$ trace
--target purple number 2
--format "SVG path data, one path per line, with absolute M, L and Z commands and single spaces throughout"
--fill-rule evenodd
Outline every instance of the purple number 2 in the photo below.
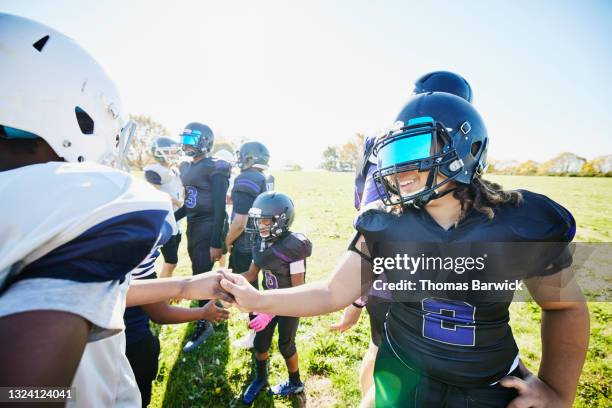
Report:
M 423 316 L 423 336 L 432 340 L 448 344 L 460 346 L 475 346 L 475 331 L 476 327 L 474 325 L 475 307 L 466 302 L 460 301 L 436 298 L 426 298 L 422 300 L 422 311 L 427 312 Z

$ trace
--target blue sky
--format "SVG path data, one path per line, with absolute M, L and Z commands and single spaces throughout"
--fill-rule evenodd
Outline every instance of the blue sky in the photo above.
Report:
M 589 158 L 612 153 L 612 132 L 607 125 L 611 115 L 612 74 L 612 1 L 306 1 L 177 1 L 0 1 L 0 10 L 39 20 L 71 36 L 95 56 L 119 86 L 128 112 L 152 116 L 176 134 L 191 120 L 207 123 L 221 136 L 262 140 L 269 145 L 275 164 L 291 161 L 310 167 L 317 165 L 324 146 L 342 143 L 357 132 L 373 133 L 391 124 L 412 90 L 413 81 L 425 72 L 442 69 L 455 71 L 465 76 L 474 88 L 474 103 L 485 120 L 491 139 L 490 156 L 500 159 L 545 160 L 567 150 Z

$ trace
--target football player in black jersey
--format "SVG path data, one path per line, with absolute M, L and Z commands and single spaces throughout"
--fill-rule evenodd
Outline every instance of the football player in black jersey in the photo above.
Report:
M 362 310 L 364 305 L 369 314 L 371 341 L 360 366 L 360 387 L 363 398 L 369 393 L 373 395 L 373 374 L 376 355 L 382 339 L 382 329 L 389 307 L 389 293 L 372 289 L 369 298 L 365 297 L 359 299 L 345 309 L 341 320 L 329 328 L 334 331 L 345 331 L 358 322 Z M 380 199 L 379 193 L 376 188 L 373 176 L 377 166 L 373 151 L 376 140 L 376 136 L 366 137 L 364 144 L 364 148 L 360 162 L 357 166 L 357 171 L 355 179 L 354 204 L 356 209 L 369 208 Z M 413 95 L 431 92 L 447 92 L 458 96 L 471 103 L 473 98 L 472 88 L 466 79 L 460 75 L 449 71 L 434 71 L 421 76 L 414 83 Z M 374 397 L 370 395 L 370 400 Z
M 262 284 L 265 290 L 296 287 L 305 284 L 306 258 L 311 255 L 312 243 L 302 234 L 289 231 L 295 212 L 293 203 L 288 196 L 277 192 L 264 192 L 256 198 L 248 214 L 253 222 L 257 238 L 252 249 L 253 259 L 249 269 L 241 275 L 251 282 L 257 280 L 259 272 L 263 272 Z M 243 401 L 248 404 L 252 403 L 260 392 L 268 386 L 268 351 L 277 325 L 278 327 L 278 348 L 285 360 L 289 375 L 288 381 L 272 387 L 270 394 L 286 396 L 302 392 L 304 387 L 300 378 L 295 338 L 299 322 L 299 317 L 287 317 L 279 310 L 278 314 L 260 313 L 249 323 L 249 327 L 256 331 L 254 342 L 256 365 L 256 376 L 246 389 L 243 396 Z
M 502 259 L 505 263 L 494 264 L 509 278 L 523 280 L 531 295 L 542 309 L 542 357 L 537 377 L 519 364 L 518 351 L 509 323 L 509 307 L 514 291 L 481 294 L 470 290 L 444 298 L 418 297 L 423 292 L 413 291 L 411 300 L 392 301 L 375 367 L 375 402 L 377 407 L 570 407 L 573 402 L 588 343 L 589 325 L 588 310 L 576 281 L 562 276 L 568 263 L 568 247 L 575 234 L 576 222 L 567 210 L 547 197 L 527 191 L 503 191 L 500 185 L 482 179 L 489 139 L 481 116 L 466 100 L 450 94 L 434 92 L 420 95 L 410 100 L 398 116 L 396 126 L 376 146 L 378 166 L 375 176 L 388 211 L 370 210 L 361 214 L 356 221 L 357 234 L 330 279 L 294 288 L 258 293 L 240 276 L 226 273 L 221 285 L 232 294 L 243 309 L 264 313 L 304 316 L 320 315 L 345 307 L 362 293 L 359 272 L 371 260 L 390 257 L 390 243 L 425 245 L 464 244 L 476 247 L 492 243 L 502 243 L 504 249 L 522 243 L 526 254 Z M 406 271 L 387 268 L 383 271 L 390 283 L 398 284 L 409 275 Z M 553 258 L 542 243 L 554 244 L 557 249 Z M 495 268 L 486 268 L 483 277 L 496 273 Z M 562 288 L 564 298 L 557 296 Z
M 187 219 L 187 230 L 188 252 L 192 265 L 192 273 L 195 275 L 210 271 L 215 262 L 222 258 L 223 234 L 226 217 L 225 205 L 231 170 L 231 163 L 210 156 L 214 141 L 214 135 L 209 126 L 195 122 L 187 125 L 181 135 L 181 144 L 186 155 L 193 157 L 193 162 L 183 162 L 180 168 L 181 179 L 185 188 L 184 208 Z M 210 319 L 198 321 L 196 328 L 185 345 L 184 351 L 190 351 L 195 349 L 213 334 L 214 330 L 209 321 L 215 321 L 222 313 L 222 309 L 216 306 L 214 302 L 200 301 L 199 307 L 207 306 L 210 312 Z
M 230 252 L 229 267 L 233 273 L 242 273 L 247 271 L 251 265 L 252 259 L 252 249 L 256 233 L 245 231 L 248 219 L 248 213 L 258 195 L 273 188 L 269 188 L 266 176 L 263 172 L 268 169 L 270 154 L 265 145 L 256 141 L 251 141 L 243 144 L 236 153 L 237 159 L 237 164 L 241 171 L 234 181 L 231 193 L 232 208 L 231 223 L 225 241 L 226 246 Z M 255 335 L 255 331 L 250 329 L 246 336 L 233 342 L 233 346 L 248 348 L 252 348 Z M 253 280 L 253 286 L 258 288 L 257 280 Z M 250 318 L 254 317 L 251 313 Z

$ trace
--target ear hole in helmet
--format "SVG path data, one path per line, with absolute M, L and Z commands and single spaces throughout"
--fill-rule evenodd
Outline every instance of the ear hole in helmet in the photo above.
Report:
M 478 142 L 474 142 L 471 146 L 471 152 L 472 156 L 476 157 L 482 145 L 482 142 L 480 141 L 476 141 Z
M 75 109 L 75 113 L 78 124 L 80 129 L 83 134 L 93 134 L 94 130 L 94 122 L 92 118 L 81 108 L 77 106 Z
M 48 34 L 37 41 L 33 44 L 32 45 L 37 51 L 42 52 L 43 49 L 50 37 L 49 36 Z

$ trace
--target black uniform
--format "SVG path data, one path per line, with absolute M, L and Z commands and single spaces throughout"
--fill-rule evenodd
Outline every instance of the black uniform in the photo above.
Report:
M 267 180 L 263 173 L 253 168 L 242 171 L 235 179 L 231 194 L 233 203 L 232 216 L 232 220 L 236 214 L 247 215 L 254 201 L 258 195 L 267 190 Z M 248 270 L 252 260 L 252 256 L 251 252 L 255 238 L 253 233 L 249 233 L 245 231 L 234 241 L 229 260 L 229 266 L 234 273 L 241 273 Z M 254 286 L 258 287 L 257 282 L 254 282 Z
M 291 281 L 290 264 L 297 261 L 304 260 L 312 254 L 312 244 L 303 234 L 295 233 L 290 233 L 274 241 L 268 248 L 260 237 L 253 248 L 253 261 L 261 270 L 263 274 L 262 284 L 265 290 L 269 289 L 288 288 L 292 286 Z M 254 342 L 254 348 L 259 353 L 266 353 L 270 346 L 276 325 L 278 324 L 279 330 L 278 347 L 285 360 L 296 353 L 295 338 L 300 318 L 292 317 L 276 316 L 264 330 L 257 332 Z
M 508 308 L 514 291 L 487 293 L 469 290 L 446 291 L 446 297 L 434 296 L 424 291 L 410 291 L 409 298 L 396 298 L 401 292 L 394 292 L 383 335 L 383 343 L 378 355 L 375 369 L 376 399 L 377 406 L 465 406 L 468 399 L 471 406 L 504 406 L 517 394 L 498 385 L 490 386 L 509 373 L 519 352 L 510 328 Z M 575 221 L 568 211 L 545 196 L 522 190 L 524 201 L 519 207 L 508 205 L 499 206 L 492 221 L 474 210 L 456 227 L 444 231 L 425 210 L 409 209 L 399 216 L 375 210 L 365 212 L 356 220 L 356 229 L 364 236 L 368 249 L 373 257 L 395 257 L 398 247 L 389 243 L 398 243 L 414 251 L 432 253 L 432 243 L 469 244 L 471 253 L 477 253 L 479 247 L 495 252 L 495 246 L 487 243 L 507 243 L 500 250 L 499 256 L 490 256 L 486 268 L 477 274 L 452 272 L 444 276 L 448 282 L 463 283 L 479 277 L 482 281 L 498 281 L 502 278 L 519 279 L 555 273 L 572 261 L 567 248 L 575 233 Z M 405 270 L 386 269 L 385 274 L 388 282 L 399 283 L 408 276 Z M 552 250 L 535 242 L 561 243 Z M 518 254 L 509 243 L 523 243 Z M 403 387 L 393 386 L 391 378 L 399 378 Z M 513 256 L 504 256 L 504 250 L 514 251 Z M 433 272 L 431 276 L 439 277 L 441 273 Z M 397 388 L 395 394 L 390 388 Z
M 188 250 L 192 265 L 193 274 L 197 274 L 210 271 L 212 267 L 210 255 L 210 247 L 222 248 L 224 224 L 226 222 L 225 201 L 231 170 L 231 166 L 228 162 L 214 158 L 207 157 L 195 163 L 184 163 L 181 167 L 181 177 L 185 190 L 185 207 L 187 219 L 187 228 Z

